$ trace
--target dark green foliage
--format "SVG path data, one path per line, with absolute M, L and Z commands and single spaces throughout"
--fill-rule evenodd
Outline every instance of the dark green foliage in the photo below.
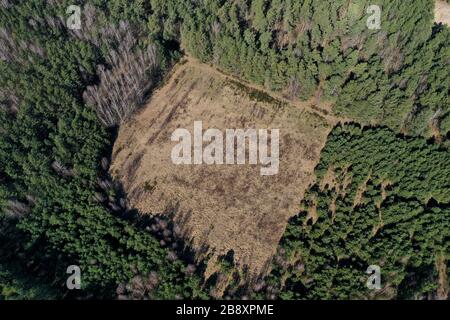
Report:
M 322 153 L 321 161 L 315 170 L 319 182 L 312 186 L 303 202 L 304 210 L 290 221 L 281 242 L 272 272 L 266 281 L 280 291 L 278 296 L 284 299 L 342 299 L 367 297 L 394 298 L 436 298 L 439 280 L 436 264 L 442 258 L 445 264 L 449 256 L 450 204 L 450 155 L 447 150 L 419 138 L 408 138 L 396 135 L 391 130 L 384 128 L 362 128 L 356 125 L 347 125 L 333 130 Z M 383 290 L 377 293 L 366 288 L 366 270 L 369 265 L 381 266 Z M 315 217 L 307 213 L 315 212 Z
M 84 104 L 81 96 L 86 87 L 94 83 L 97 64 L 105 63 L 105 56 L 113 43 L 98 45 L 93 34 L 96 28 L 121 18 L 135 23 L 135 28 L 145 28 L 146 21 L 142 19 L 145 8 L 140 0 L 133 3 L 117 1 L 101 2 L 103 8 L 107 8 L 100 16 L 98 24 L 81 36 L 74 36 L 51 18 L 58 15 L 65 16 L 65 6 L 51 6 L 42 1 L 29 1 L 0 10 L 0 26 L 16 52 L 13 56 L 0 60 L 0 87 L 2 91 L 0 117 L 0 205 L 5 219 L 18 219 L 16 233 L 20 235 L 19 247 L 10 247 L 11 258 L 24 269 L 29 265 L 15 253 L 29 254 L 28 261 L 34 261 L 32 253 L 44 256 L 58 257 L 59 266 L 53 279 L 58 282 L 59 296 L 65 296 L 68 291 L 65 287 L 66 269 L 70 264 L 81 266 L 83 294 L 99 292 L 107 297 L 112 297 L 116 286 L 138 274 L 154 273 L 158 282 L 147 295 L 151 298 L 192 298 L 205 297 L 202 292 L 198 275 L 186 273 L 186 263 L 161 245 L 155 237 L 113 214 L 106 206 L 95 199 L 100 190 L 99 182 L 106 174 L 100 166 L 101 160 L 108 151 L 112 142 L 112 135 L 101 126 L 94 110 Z M 10 281 L 12 274 L 2 267 L 0 278 L 5 297 L 42 298 L 38 284 L 35 292 L 25 285 L 20 277 Z M 34 28 L 29 25 L 31 19 L 35 19 Z M 40 263 L 52 265 L 52 259 Z M 50 20 L 53 27 L 46 26 Z
M 22 245 L 24 234 L 17 232 L 15 225 L 17 221 L 15 219 L 0 217 L 0 300 L 43 299 L 55 299 L 61 297 L 61 293 L 56 289 L 54 279 L 50 276 L 54 271 L 56 265 L 54 257 L 48 256 L 44 257 L 39 250 L 39 245 L 34 246 L 31 250 L 24 249 Z M 51 261 L 51 265 L 44 265 Z M 45 266 L 45 270 L 40 269 Z

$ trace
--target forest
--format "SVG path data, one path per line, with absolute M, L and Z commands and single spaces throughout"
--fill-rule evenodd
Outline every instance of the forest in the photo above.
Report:
M 236 1 L 204 1 L 202 6 L 189 2 L 177 2 L 185 7 L 181 10 L 170 10 L 166 21 L 173 21 L 162 32 L 167 38 L 179 32 L 183 45 L 189 53 L 220 68 L 273 90 L 281 91 L 286 97 L 307 99 L 313 96 L 318 104 L 322 101 L 331 101 L 335 104 L 334 113 L 365 124 L 383 124 L 411 135 L 444 136 L 450 131 L 449 94 L 449 27 L 433 24 L 433 1 L 419 0 L 413 2 L 388 0 L 377 2 L 381 10 L 380 30 L 367 28 L 369 1 L 322 1 L 267 0 Z M 178 20 L 177 11 L 185 13 L 178 30 L 171 30 Z
M 449 176 L 450 154 L 440 146 L 428 143 L 424 138 L 406 138 L 386 128 L 374 128 L 357 125 L 336 126 L 333 130 L 321 155 L 321 160 L 316 169 L 317 183 L 310 188 L 302 203 L 303 210 L 291 219 L 281 241 L 271 274 L 265 280 L 269 289 L 256 294 L 269 294 L 275 289 L 281 299 L 347 299 L 376 298 L 425 299 L 446 298 L 447 293 L 449 270 L 438 268 L 439 264 L 448 260 L 450 237 L 450 185 Z M 382 271 L 382 290 L 373 292 L 366 287 L 367 275 L 364 273 L 369 265 L 379 265 Z
M 447 26 L 433 23 L 433 1 L 382 0 L 381 30 L 371 30 L 366 27 L 368 1 L 294 0 L 210 0 L 196 1 L 174 0 L 94 0 L 77 2 L 81 9 L 81 29 L 71 29 L 68 22 L 75 12 L 67 9 L 74 3 L 64 0 L 2 0 L 0 4 L 0 299 L 116 298 L 123 299 L 209 299 L 215 282 L 204 278 L 203 262 L 193 261 L 191 249 L 179 235 L 170 217 L 152 216 L 144 220 L 130 206 L 118 183 L 112 180 L 108 172 L 111 149 L 119 126 L 141 107 L 182 55 L 189 55 L 248 81 L 282 93 L 288 99 L 315 99 L 316 103 L 331 102 L 336 116 L 344 117 L 361 124 L 337 126 L 330 135 L 316 170 L 318 183 L 312 186 L 303 202 L 304 210 L 291 220 L 282 239 L 270 273 L 255 283 L 234 282 L 224 295 L 234 299 L 247 295 L 256 298 L 307 299 L 357 298 L 370 295 L 360 276 L 369 264 L 381 264 L 386 275 L 384 295 L 388 298 L 436 297 L 443 294 L 439 279 L 448 279 L 434 265 L 448 261 L 450 180 L 448 151 L 450 128 L 450 32 Z M 67 266 L 74 264 L 83 270 L 82 290 L 68 291 L 65 286 Z M 321 186 L 330 170 L 336 176 L 333 183 Z M 224 258 L 223 271 L 233 273 L 232 262 Z
M 199 284 L 200 279 L 194 269 L 185 261 L 180 259 L 172 245 L 161 246 L 162 237 L 171 238 L 167 220 L 148 221 L 146 232 L 143 226 L 137 226 L 126 200 L 119 196 L 119 187 L 108 177 L 108 156 L 114 136 L 112 125 L 119 124 L 133 109 L 123 107 L 126 103 L 137 107 L 162 72 L 177 55 L 164 52 L 165 48 L 157 41 L 150 43 L 147 36 L 143 37 L 145 25 L 139 18 L 138 12 L 131 11 L 129 18 L 117 4 L 108 4 L 111 11 L 106 14 L 89 3 L 85 7 L 86 30 L 77 33 L 65 27 L 67 2 L 58 4 L 41 1 L 14 2 L 2 2 L 1 20 L 1 35 L 0 84 L 2 92 L 0 155 L 1 250 L 2 278 L 15 271 L 18 280 L 1 286 L 0 297 L 41 297 L 55 291 L 60 298 L 72 293 L 65 288 L 66 269 L 70 264 L 78 265 L 83 271 L 83 297 L 114 297 L 118 287 L 133 279 L 140 287 L 132 294 L 154 298 L 196 298 L 205 297 Z M 30 291 L 22 287 L 26 276 L 43 280 L 42 288 Z M 125 20 L 116 21 L 119 12 Z M 23 268 L 12 268 L 12 263 Z

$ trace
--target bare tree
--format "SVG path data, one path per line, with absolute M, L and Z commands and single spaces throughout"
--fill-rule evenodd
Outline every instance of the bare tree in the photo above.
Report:
M 297 77 L 298 76 L 291 76 L 290 81 L 289 79 L 288 95 L 289 99 L 293 100 L 298 97 L 298 96 L 300 92 L 300 83 Z
M 81 29 L 72 29 L 68 30 L 69 34 L 81 40 L 85 41 L 90 42 L 96 46 L 100 47 L 102 43 L 108 43 L 110 39 L 101 33 L 101 28 L 97 26 L 98 14 L 97 9 L 92 4 L 88 3 L 83 7 L 83 22 L 81 25 Z M 64 20 L 61 16 L 61 19 L 64 24 Z M 100 29 L 100 33 L 96 30 Z
M 11 32 L 3 28 L 0 28 L 0 60 L 8 62 L 13 62 L 22 63 L 24 62 L 22 54 L 24 52 L 31 52 L 43 57 L 45 56 L 45 52 L 43 48 L 34 43 L 29 43 L 22 40 L 17 41 L 13 36 Z
M 143 300 L 147 299 L 152 298 L 153 291 L 156 289 L 160 282 L 158 274 L 154 270 L 146 276 L 140 275 L 136 275 L 128 282 L 122 283 L 116 288 L 117 299 L 122 300 Z
M 21 50 L 20 46 L 19 46 L 13 38 L 12 34 L 5 29 L 4 28 L 0 28 L 0 60 L 8 62 L 10 62 L 14 60 L 14 58 L 18 56 Z
M 211 26 L 211 30 L 214 35 L 218 35 L 220 33 L 221 27 L 221 23 L 217 20 L 213 22 Z
M 444 114 L 441 108 L 438 108 L 434 113 L 430 119 L 431 126 L 437 129 L 437 131 L 439 130 L 440 122 L 441 118 L 443 115 Z
M 0 88 L 0 108 L 12 113 L 17 113 L 19 106 L 20 101 L 18 97 L 12 90 L 5 88 Z
M 66 168 L 62 163 L 57 160 L 55 160 L 51 165 L 52 169 L 55 170 L 56 173 L 64 177 L 69 177 L 73 176 L 73 170 Z
M 75 37 L 99 47 L 109 47 L 109 54 L 105 57 L 107 65 L 97 65 L 97 74 L 100 81 L 98 85 L 88 86 L 83 95 L 84 101 L 95 109 L 102 123 L 108 127 L 119 125 L 129 117 L 144 100 L 146 94 L 154 84 L 152 77 L 158 66 L 156 47 L 152 44 L 143 49 L 137 49 L 138 41 L 141 37 L 143 31 L 127 22 L 120 21 L 118 25 L 111 24 L 100 26 L 98 18 L 99 14 L 94 6 L 87 3 L 83 8 L 84 20 L 81 30 L 69 30 L 69 34 Z
M 134 41 L 128 36 L 119 47 L 118 50 L 111 50 L 107 58 L 108 63 L 112 66 L 108 69 L 103 65 L 98 66 L 97 73 L 100 79 L 100 84 L 96 86 L 91 86 L 87 88 L 83 95 L 85 102 L 95 108 L 102 123 L 106 126 L 114 126 L 119 124 L 126 120 L 136 109 L 142 103 L 146 93 L 153 85 L 151 77 L 151 73 L 157 67 L 156 48 L 154 45 L 150 45 L 144 50 L 139 50 L 132 52 L 130 47 L 126 45 Z
M 12 218 L 21 218 L 27 215 L 30 211 L 30 207 L 26 204 L 22 202 L 15 200 L 9 200 L 7 203 L 6 207 L 4 210 L 4 214 L 9 217 Z

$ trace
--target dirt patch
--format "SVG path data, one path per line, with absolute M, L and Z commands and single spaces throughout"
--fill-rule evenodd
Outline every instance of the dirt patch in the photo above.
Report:
M 437 295 L 438 299 L 442 300 L 446 300 L 448 299 L 449 287 L 449 282 L 447 276 L 447 262 L 445 257 L 444 254 L 441 254 L 437 256 L 436 264 L 436 268 L 438 272 L 439 278 L 439 284 L 437 292 Z
M 367 188 L 367 184 L 369 181 L 371 177 L 371 173 L 369 173 L 369 174 L 364 182 L 360 185 L 358 187 L 353 203 L 353 208 L 354 208 L 362 204 L 364 193 L 366 192 Z
M 121 127 L 114 147 L 111 174 L 123 183 L 131 204 L 143 213 L 174 213 L 176 222 L 181 226 L 185 236 L 198 252 L 207 252 L 212 255 L 211 261 L 232 249 L 238 266 L 248 265 L 250 271 L 255 275 L 265 271 L 265 266 L 275 252 L 289 217 L 298 213 L 305 190 L 314 180 L 314 168 L 319 160 L 321 150 L 332 127 L 330 120 L 309 109 L 307 103 L 301 105 L 256 92 L 257 88 L 245 87 L 230 80 L 229 76 L 223 75 L 207 66 L 189 61 L 177 66 L 167 83 L 156 92 L 147 106 Z M 171 141 L 172 132 L 178 128 L 187 128 L 192 134 L 194 121 L 202 121 L 203 129 L 216 128 L 223 132 L 227 129 L 280 129 L 280 157 L 279 174 L 271 176 L 260 176 L 260 165 L 174 165 L 171 160 L 171 152 L 176 143 Z M 211 264 L 209 272 L 215 269 Z
M 445 1 L 441 0 L 437 0 L 435 4 L 435 22 L 440 23 L 446 24 L 446 25 L 450 26 L 450 4 Z

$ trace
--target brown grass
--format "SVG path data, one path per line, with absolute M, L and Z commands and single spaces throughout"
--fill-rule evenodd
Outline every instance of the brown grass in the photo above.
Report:
M 265 267 L 275 252 L 289 217 L 297 213 L 306 188 L 314 181 L 313 170 L 319 160 L 320 152 L 336 119 L 329 119 L 312 110 L 307 102 L 290 103 L 274 95 L 269 99 L 256 88 L 241 83 L 240 88 L 236 88 L 235 79 L 190 59 L 178 65 L 165 85 L 156 92 L 147 106 L 121 127 L 114 147 L 111 174 L 122 182 L 132 205 L 144 213 L 175 213 L 175 221 L 181 226 L 185 236 L 199 253 L 205 247 L 212 256 L 206 273 L 214 272 L 214 259 L 234 249 L 237 266 L 247 265 L 253 275 L 266 271 Z M 175 165 L 170 161 L 171 150 L 175 143 L 170 140 L 172 132 L 179 127 L 193 131 L 193 121 L 203 121 L 203 129 L 216 128 L 222 130 L 240 128 L 280 128 L 280 164 L 278 176 L 260 176 L 260 165 Z
M 435 22 L 440 23 L 446 24 L 446 25 L 450 26 L 450 4 L 443 0 L 437 0 L 435 4 Z

